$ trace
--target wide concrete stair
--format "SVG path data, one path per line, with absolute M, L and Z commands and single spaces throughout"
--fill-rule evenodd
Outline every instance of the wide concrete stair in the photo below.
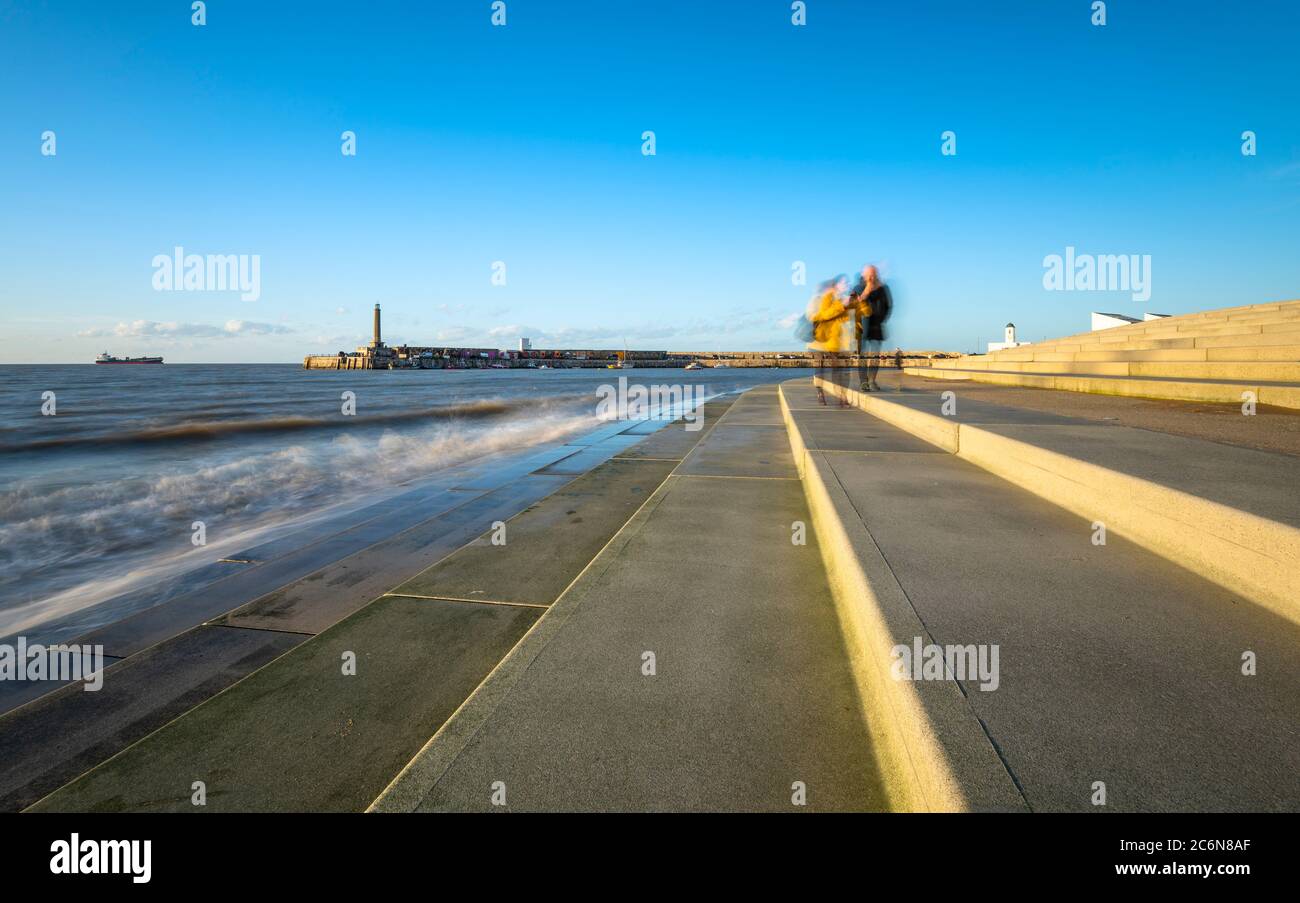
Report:
M 1257 404 L 1300 409 L 1300 300 L 1214 310 L 1099 330 L 987 354 L 934 361 L 931 367 L 906 367 L 907 373 L 938 379 L 955 379 L 1091 393 L 1221 403 L 1243 403 L 1251 392 Z
M 1300 460 L 1289 456 L 970 400 L 944 398 L 940 391 L 863 394 L 823 382 L 830 405 L 820 405 L 811 380 L 781 384 L 783 412 L 831 583 L 868 723 L 897 808 L 970 811 L 1020 804 L 1033 810 L 1127 811 L 1293 811 L 1300 807 L 1300 697 L 1300 497 L 1289 490 L 1300 477 Z M 897 646 L 999 649 L 999 673 L 993 682 L 944 667 L 923 681 L 893 671 Z

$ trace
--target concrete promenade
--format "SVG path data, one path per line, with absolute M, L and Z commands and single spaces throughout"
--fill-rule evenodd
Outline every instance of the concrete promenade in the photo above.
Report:
M 726 403 L 706 406 L 706 430 L 690 433 L 681 424 L 623 443 L 617 455 L 506 522 L 506 544 L 494 546 L 489 533 L 389 591 L 37 803 L 38 811 L 192 811 L 191 784 L 205 781 L 208 811 L 292 809 L 358 811 L 373 801 L 432 737 L 449 738 L 465 722 L 541 638 L 553 645 L 555 673 L 537 663 L 518 693 L 545 679 L 545 706 L 526 705 L 501 752 L 516 764 L 504 775 L 512 808 L 786 809 L 802 780 L 810 808 L 881 809 L 883 800 L 815 544 L 793 545 L 790 526 L 807 516 L 773 388 L 752 392 L 722 418 Z M 306 630 L 310 599 L 330 599 L 318 585 L 295 584 L 296 608 L 279 591 L 219 622 Z M 447 775 L 438 792 L 457 795 L 453 808 L 489 808 L 491 790 Z M 620 547 L 649 520 L 636 541 L 650 544 L 620 562 L 611 540 Z M 506 751 L 544 728 L 546 738 L 527 756 Z M 357 656 L 357 676 L 340 674 L 340 658 L 349 651 Z M 643 652 L 657 650 L 655 675 L 642 675 Z M 613 583 L 609 594 L 595 587 L 596 574 Z M 562 461 L 537 471 L 565 469 Z
M 374 806 L 379 812 L 491 810 L 493 782 L 504 783 L 509 808 L 528 810 L 705 810 L 790 811 L 797 781 L 805 788 L 808 810 L 877 810 L 887 804 L 849 672 L 815 536 L 802 546 L 792 543 L 792 525 L 809 519 L 773 387 L 750 390 L 733 405 L 552 608 L 549 613 Z M 654 674 L 644 673 L 648 654 L 654 655 Z
M 462 472 L 418 491 L 424 517 L 395 532 L 364 516 L 350 529 L 253 549 L 256 566 L 97 633 L 118 657 L 98 694 L 66 687 L 0 717 L 0 802 L 42 811 L 660 811 L 921 810 L 1092 811 L 1099 781 L 1112 811 L 1299 810 L 1300 622 L 1287 588 L 1298 568 L 1290 543 L 1299 523 L 1295 456 L 1195 437 L 1204 422 L 1170 410 L 1171 432 L 1118 424 L 1077 394 L 1074 417 L 1052 411 L 1051 393 L 1025 393 L 948 382 L 818 404 L 811 380 L 798 379 L 706 405 L 705 426 L 613 423 L 564 448 L 539 451 L 503 470 Z M 895 680 L 892 648 L 916 643 L 1000 650 L 993 680 L 944 672 L 929 680 Z M 957 391 L 955 412 L 942 414 L 942 390 Z M 204 782 L 207 806 L 192 805 L 194 781 Z M 1143 401 L 1112 399 L 1125 418 Z M 1108 526 L 1105 544 L 1095 543 L 1097 520 Z

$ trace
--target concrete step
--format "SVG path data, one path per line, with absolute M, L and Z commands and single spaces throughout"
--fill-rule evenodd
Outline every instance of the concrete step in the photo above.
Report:
M 1148 329 L 1145 334 L 1148 338 L 1175 338 L 1189 335 L 1200 336 L 1234 336 L 1258 334 L 1264 329 L 1260 323 L 1233 323 L 1221 324 L 1183 323 L 1161 329 Z M 1280 320 L 1269 323 L 1289 323 L 1291 329 L 1295 328 L 1294 322 Z
M 815 524 L 847 623 L 846 634 L 864 678 L 864 693 L 899 737 L 917 786 L 956 808 L 997 807 L 979 767 L 986 742 L 993 743 L 1027 805 L 1035 810 L 1095 811 L 1091 796 L 1098 780 L 1106 784 L 1107 808 L 1131 811 L 1290 811 L 1300 804 L 1300 787 L 1291 778 L 1300 761 L 1293 734 L 1300 712 L 1293 688 L 1300 677 L 1300 628 L 1294 612 L 1253 603 L 1131 538 L 1121 506 L 1134 507 L 1126 492 L 1090 493 L 1091 503 L 1110 504 L 1106 545 L 1094 544 L 1096 514 L 1046 501 L 1050 463 L 1068 464 L 1066 451 L 1088 448 L 1088 456 L 1150 465 L 1149 478 L 1171 463 L 1216 481 L 1207 491 L 1266 509 L 1271 486 L 1296 474 L 1256 459 L 1254 472 L 1216 471 L 1226 460 L 1195 466 L 1206 442 L 1172 451 L 1157 465 L 1141 457 L 1161 443 L 1129 446 L 1132 431 L 1017 410 L 1001 412 L 957 401 L 969 418 L 959 423 L 926 421 L 939 396 L 896 399 L 891 393 L 854 398 L 909 429 L 859 411 L 819 407 L 806 381 L 782 384 L 792 444 L 796 447 Z M 988 681 L 947 671 L 936 680 L 895 679 L 895 649 L 914 645 L 1000 648 L 996 689 Z M 981 447 L 974 430 L 1025 440 L 1051 434 L 1038 457 L 1017 457 L 998 473 L 988 466 L 1011 446 Z M 1156 509 L 1150 516 L 1193 519 L 1181 531 L 1215 546 L 1214 527 L 1190 510 Z M 822 449 L 810 439 L 815 420 L 835 421 L 842 436 L 873 437 Z M 1243 649 L 1280 668 L 1265 680 L 1240 673 Z M 1079 487 L 1090 465 L 1078 457 L 1067 473 Z M 961 441 L 962 454 L 944 454 L 943 433 Z M 927 438 L 923 447 L 906 447 L 914 435 Z
M 1300 383 L 1300 363 L 1241 361 L 1180 362 L 1170 361 L 1135 361 L 1128 364 L 1128 375 L 1137 377 L 1146 376 L 1198 380 L 1234 380 Z
M 1133 340 L 1123 343 L 1120 349 L 1133 350 L 1185 349 L 1198 347 L 1194 338 L 1186 338 L 1141 340 Z M 1095 346 L 1102 350 L 1115 350 L 1114 346 Z
M 1142 377 L 1037 373 L 945 367 L 905 368 L 906 373 L 933 379 L 970 380 L 994 384 L 1052 389 L 1109 395 L 1230 404 L 1241 404 L 1248 399 L 1247 393 L 1252 393 L 1256 403 L 1300 410 L 1300 384 L 1273 382 L 1177 379 L 1162 377 Z
M 1300 382 L 1300 363 L 1245 361 L 1069 361 L 1021 361 L 964 359 L 961 367 L 945 366 L 933 369 L 951 369 L 1067 375 L 1108 376 L 1142 376 L 1194 380 L 1225 380 L 1279 382 Z
M 976 356 L 964 356 L 955 360 L 979 359 L 1009 361 L 1074 359 L 1070 357 L 1038 357 L 1045 354 L 1086 355 L 1082 360 L 1106 360 L 1111 358 L 1090 356 L 1153 350 L 1204 349 L 1249 349 L 1274 346 L 1295 347 L 1300 344 L 1300 333 L 1293 326 L 1283 330 L 1264 330 L 1260 332 L 1226 336 L 1218 335 L 1179 334 L 1175 336 L 1131 338 L 1121 341 L 1082 343 L 1077 341 L 1061 342 L 1044 342 Z
M 942 392 L 858 393 L 836 386 L 831 389 L 857 407 L 913 433 L 1065 508 L 1108 525 L 1110 529 L 1285 617 L 1300 621 L 1300 497 L 1277 489 L 1300 482 L 1300 458 L 1093 421 L 1078 421 L 950 396 L 951 414 L 945 414 Z
M 1300 331 L 1287 323 L 1285 329 L 1265 329 L 1257 334 L 1230 336 L 1205 336 L 1195 338 L 1195 348 L 1249 348 L 1263 346 L 1300 345 Z
M 1125 362 L 1049 362 L 967 359 L 962 359 L 962 367 L 950 366 L 938 369 L 959 369 L 977 371 L 1017 372 L 1030 373 L 1076 373 L 1088 375 L 1104 375 L 1125 376 L 1129 374 L 1129 364 Z
M 1067 352 L 1141 347 L 1158 348 L 1163 346 L 1138 344 L 1148 342 L 1172 342 L 1198 338 L 1231 339 L 1235 336 L 1249 336 L 1263 333 L 1300 331 L 1300 302 L 1285 302 L 1279 304 L 1257 305 L 1204 312 L 1071 335 L 1035 344 L 1034 349 L 1043 352 Z M 989 354 L 992 359 L 1019 360 L 1015 355 L 1025 349 L 1009 349 Z M 1164 345 L 1164 347 L 1203 347 L 1198 345 Z
M 1258 331 L 1227 335 L 1202 335 L 1195 333 L 1181 333 L 1128 337 L 1124 338 L 1112 337 L 1089 342 L 1073 338 L 1066 340 L 1039 343 L 978 356 L 978 359 L 999 360 L 1025 360 L 1024 355 L 1057 352 L 1114 352 L 1169 349 L 1249 349 L 1276 346 L 1284 346 L 1290 349 L 1300 346 L 1300 331 L 1294 323 L 1282 323 L 1274 327 L 1264 327 Z M 954 360 L 960 361 L 969 360 L 968 356 Z M 1290 359 L 1292 354 L 1288 351 L 1285 359 Z
M 1281 344 L 1269 346 L 1214 348 L 1205 348 L 1206 359 L 1212 361 L 1277 361 L 1300 362 L 1300 344 L 1291 345 Z
M 1072 353 L 1050 354 L 1035 354 L 1034 361 L 1076 360 L 1082 362 L 1093 361 L 1207 361 L 1208 350 L 1192 348 L 1176 348 L 1174 349 L 1129 349 L 1098 351 L 1083 351 Z
M 1214 321 L 1232 324 L 1265 324 L 1300 319 L 1300 308 L 1294 307 L 1274 312 L 1264 312 L 1231 314 L 1220 320 Z

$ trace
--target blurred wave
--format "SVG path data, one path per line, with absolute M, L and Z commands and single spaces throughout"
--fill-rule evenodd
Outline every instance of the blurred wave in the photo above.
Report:
M 140 429 L 134 431 L 40 439 L 24 442 L 0 443 L 0 452 L 30 451 L 65 447 L 119 445 L 139 443 L 212 439 L 228 435 L 285 432 L 308 430 L 352 428 L 454 418 L 479 418 L 516 412 L 525 408 L 536 409 L 536 402 L 485 400 L 466 403 L 345 418 L 340 416 L 322 417 L 288 416 L 241 419 L 226 419 L 187 421 L 171 425 Z M 586 396 L 576 395 L 545 400 L 547 404 L 574 403 Z

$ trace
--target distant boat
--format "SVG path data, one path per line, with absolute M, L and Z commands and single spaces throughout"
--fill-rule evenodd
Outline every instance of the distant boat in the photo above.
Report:
M 700 370 L 704 369 L 702 365 L 696 361 L 692 361 L 686 365 L 683 369 L 688 371 L 693 370 Z
M 107 352 L 103 352 L 96 357 L 94 364 L 163 364 L 164 360 L 162 357 L 133 357 L 119 358 L 109 354 Z
M 633 369 L 633 365 L 630 359 L 630 353 L 627 349 L 627 344 L 625 339 L 625 350 L 621 354 L 616 352 L 617 362 L 613 364 L 607 364 L 606 369 Z

